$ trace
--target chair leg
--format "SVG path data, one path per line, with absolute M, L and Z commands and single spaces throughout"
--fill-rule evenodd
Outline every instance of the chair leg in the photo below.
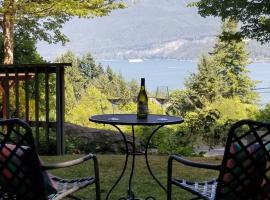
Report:
M 167 200 L 171 200 L 172 192 L 172 186 L 171 182 L 172 174 L 172 161 L 173 161 L 172 157 L 169 157 L 168 163 L 167 176 Z
M 96 200 L 101 200 L 100 191 L 100 185 L 99 172 L 98 161 L 96 157 L 96 156 L 93 157 L 94 165 L 95 181 L 96 196 Z

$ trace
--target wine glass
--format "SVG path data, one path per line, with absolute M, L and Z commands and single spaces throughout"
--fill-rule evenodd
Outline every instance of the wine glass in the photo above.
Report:
M 107 100 L 111 103 L 112 107 L 112 110 L 113 114 L 112 112 L 113 115 L 115 114 L 115 110 L 117 106 L 122 100 L 120 97 L 120 92 L 118 86 L 116 86 L 116 89 L 111 91 L 112 92 L 108 95 Z M 112 117 L 110 117 L 109 120 L 120 120 L 116 117 L 114 116 Z
M 158 86 L 156 91 L 156 95 L 155 99 L 158 101 L 161 106 L 162 110 L 162 114 L 164 114 L 164 106 L 168 100 L 169 98 L 169 93 L 168 86 Z M 164 118 L 160 118 L 157 120 L 161 120 L 164 121 L 168 119 Z
M 108 97 L 107 100 L 111 103 L 113 112 L 114 115 L 115 113 L 115 109 L 118 104 L 120 100 L 119 98 L 113 97 Z

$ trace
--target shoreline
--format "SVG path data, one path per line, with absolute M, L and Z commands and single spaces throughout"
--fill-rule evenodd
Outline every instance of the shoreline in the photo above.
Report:
M 133 63 L 132 61 L 140 62 L 151 61 L 169 61 L 186 62 L 194 62 L 196 63 L 200 60 L 198 59 L 181 59 L 163 58 L 155 58 L 151 59 L 147 58 L 129 58 L 125 59 L 95 59 L 97 63 L 100 62 L 129 62 Z M 270 65 L 270 57 L 269 59 L 263 60 L 256 60 L 251 59 L 250 62 L 250 64 L 257 63 L 267 64 L 269 63 Z

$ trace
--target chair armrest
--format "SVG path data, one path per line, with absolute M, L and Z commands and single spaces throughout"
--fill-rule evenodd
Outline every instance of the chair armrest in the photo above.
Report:
M 185 159 L 177 155 L 170 155 L 168 162 L 171 166 L 173 160 L 174 160 L 183 164 L 193 167 L 202 168 L 207 169 L 220 170 L 221 166 L 219 163 L 218 165 L 216 164 L 200 163 L 188 160 Z
M 42 164 L 41 166 L 42 170 L 47 170 L 63 168 L 72 166 L 80 164 L 91 159 L 93 159 L 94 163 L 97 163 L 97 159 L 95 155 L 91 154 L 89 154 L 85 156 L 74 160 L 64 162 L 60 163 L 48 164 Z

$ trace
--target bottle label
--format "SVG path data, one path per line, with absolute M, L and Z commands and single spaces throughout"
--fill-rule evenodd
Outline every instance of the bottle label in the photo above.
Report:
M 138 103 L 137 114 L 139 118 L 141 117 L 142 118 L 146 118 L 148 114 L 148 104 L 140 103 Z

